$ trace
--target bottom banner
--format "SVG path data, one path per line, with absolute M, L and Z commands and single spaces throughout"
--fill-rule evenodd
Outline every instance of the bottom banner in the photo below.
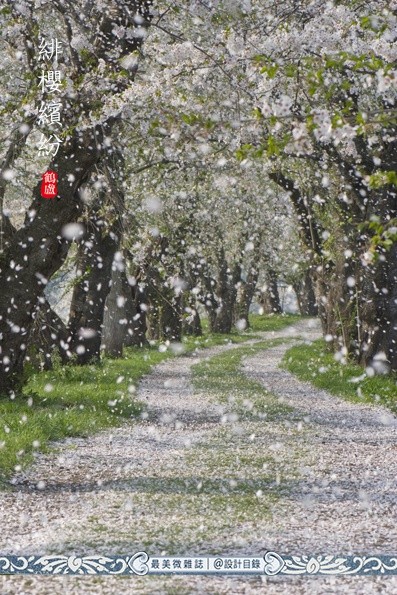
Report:
M 139 576 L 150 575 L 184 574 L 193 575 L 252 575 L 283 576 L 304 575 L 312 576 L 327 575 L 397 575 L 397 556 L 342 556 L 326 555 L 308 556 L 282 555 L 268 550 L 265 555 L 254 557 L 210 557 L 204 556 L 196 557 L 150 556 L 145 552 L 139 552 L 133 555 L 121 556 L 88 556 L 84 557 L 55 555 L 51 556 L 16 556 L 0 555 L 0 574 L 81 575 L 135 575 Z

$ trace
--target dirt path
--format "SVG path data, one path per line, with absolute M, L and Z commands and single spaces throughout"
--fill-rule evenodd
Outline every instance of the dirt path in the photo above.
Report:
M 195 356 L 184 356 L 161 363 L 142 382 L 137 396 L 148 405 L 143 421 L 108 431 L 86 439 L 70 439 L 60 445 L 56 454 L 41 455 L 33 467 L 15 479 L 15 491 L 0 494 L 0 552 L 18 554 L 121 554 L 144 550 L 153 555 L 259 555 L 270 549 L 282 553 L 377 554 L 396 553 L 396 420 L 383 409 L 352 405 L 299 381 L 277 367 L 288 344 L 284 344 L 246 358 L 243 368 L 248 377 L 264 384 L 279 399 L 292 406 L 294 411 L 267 421 L 250 415 L 239 419 L 230 408 L 191 386 L 191 366 L 234 347 L 216 347 Z M 283 579 L 212 577 L 83 578 L 81 577 L 0 577 L 0 594 L 25 593 L 226 593 L 397 593 L 397 578 L 295 578 Z M 294 329 L 268 334 L 266 338 L 300 336 L 314 337 L 317 332 L 300 322 Z

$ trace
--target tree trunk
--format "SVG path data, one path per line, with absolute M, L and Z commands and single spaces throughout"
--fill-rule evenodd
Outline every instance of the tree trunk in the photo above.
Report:
M 300 315 L 304 316 L 318 316 L 318 310 L 310 269 L 307 269 L 303 278 L 293 284 L 293 287 L 296 294 Z
M 245 329 L 250 328 L 249 317 L 250 309 L 255 292 L 258 279 L 259 273 L 255 268 L 251 267 L 246 280 L 242 280 L 239 288 L 235 311 L 235 322 L 242 321 Z
M 217 311 L 219 307 L 219 302 L 212 290 L 206 294 L 203 299 L 205 309 L 207 314 L 208 320 L 208 325 L 210 332 L 215 332 L 214 329 L 217 316 Z
M 277 314 L 282 313 L 282 309 L 279 296 L 277 278 L 276 272 L 270 269 L 266 275 L 266 283 L 263 287 L 261 291 L 260 304 L 262 308 L 264 313 L 269 314 Z
M 173 286 L 172 277 L 175 276 L 175 263 L 169 260 L 169 250 L 170 242 L 167 237 L 161 236 L 158 241 L 153 247 L 152 256 L 155 252 L 158 264 L 149 266 L 146 271 L 147 293 L 150 306 L 148 312 L 148 332 L 151 339 L 160 340 L 180 341 L 182 337 L 183 301 L 183 297 L 182 290 Z
M 66 127 L 71 131 L 48 166 L 50 170 L 57 171 L 59 178 L 58 199 L 46 200 L 41 199 L 41 180 L 33 191 L 33 200 L 27 213 L 24 224 L 10 239 L 0 257 L 0 395 L 12 394 L 21 387 L 26 345 L 36 306 L 46 283 L 62 264 L 67 254 L 70 228 L 65 230 L 65 226 L 78 220 L 81 213 L 80 187 L 89 177 L 93 168 L 107 149 L 104 143 L 104 137 L 108 137 L 119 116 L 112 116 L 92 128 L 81 126 L 81 112 L 88 116 L 94 105 L 103 102 L 103 89 L 96 95 L 95 86 L 90 89 L 80 89 L 75 103 L 70 93 L 64 109 Z M 111 34 L 115 18 L 109 11 L 90 7 L 84 16 L 87 32 L 91 31 L 94 51 L 89 53 L 97 67 L 99 60 L 111 64 L 112 74 L 120 74 L 121 68 L 125 69 L 122 60 L 140 47 L 143 37 L 117 36 Z M 139 17 L 140 27 L 149 27 L 151 2 L 147 0 L 137 0 L 131 4 L 131 11 L 124 10 L 122 6 L 113 6 L 119 21 L 133 26 Z M 109 92 L 120 93 L 129 85 L 136 71 L 134 66 L 128 76 L 118 76 Z M 85 71 L 76 53 L 73 76 L 76 83 Z M 23 27 L 25 17 L 18 11 L 18 19 Z
M 111 288 L 106 300 L 106 302 L 103 325 L 103 346 L 105 355 L 109 357 L 116 358 L 121 357 L 123 353 L 123 347 L 126 334 L 127 319 L 126 316 L 126 301 L 128 298 L 128 288 L 124 282 L 125 277 L 124 268 L 124 262 L 120 259 L 115 259 L 112 266 L 111 284 Z
M 103 348 L 106 356 L 115 358 L 123 356 L 123 347 L 133 346 L 142 347 L 148 344 L 146 337 L 146 298 L 147 300 L 146 289 L 140 287 L 136 281 L 132 284 L 127 279 L 124 265 L 117 261 L 113 265 L 111 290 L 106 300 L 103 330 Z
M 397 371 L 397 243 L 394 243 L 390 250 L 389 254 L 387 272 L 388 302 L 386 326 L 387 330 L 386 356 L 392 370 Z
M 184 312 L 182 330 L 183 334 L 190 336 L 201 336 L 202 334 L 201 318 L 198 309 L 198 296 L 193 291 L 195 287 L 199 284 L 199 278 L 200 276 L 195 261 L 192 260 L 186 264 L 186 271 L 183 278 L 187 279 L 187 287 L 183 295 Z
M 66 363 L 67 359 L 66 355 L 68 334 L 66 326 L 61 319 L 51 307 L 49 303 L 45 298 L 41 298 L 42 302 L 37 310 L 27 344 L 27 355 L 26 360 L 30 362 L 35 368 L 47 370 L 52 369 L 53 363 L 53 356 L 56 351 L 62 363 Z
M 183 334 L 190 336 L 202 336 L 203 332 L 202 333 L 201 319 L 196 304 L 190 304 L 186 309 L 187 318 L 184 319 L 183 328 Z
M 0 257 L 0 284 L 2 288 L 0 296 L 0 394 L 5 395 L 18 390 L 22 381 L 26 344 L 38 300 L 42 293 L 47 282 L 63 263 L 69 248 L 68 229 L 64 227 L 78 218 L 80 213 L 80 204 L 79 189 L 87 179 L 93 166 L 98 162 L 100 155 L 97 147 L 102 137 L 102 126 L 97 129 L 81 132 L 79 136 L 64 143 L 50 167 L 59 173 L 59 200 L 42 200 L 40 192 L 41 182 L 35 187 L 33 200 L 22 227 L 15 233 L 7 244 L 7 248 Z
M 279 174 L 272 174 L 271 178 L 290 192 L 291 200 L 298 215 L 301 235 L 308 250 L 316 258 L 315 275 L 317 302 L 324 335 L 329 335 L 333 340 L 329 343 L 336 349 L 343 347 L 360 362 L 384 371 L 397 370 L 397 289 L 397 251 L 396 242 L 386 247 L 382 246 L 382 232 L 377 235 L 379 246 L 371 246 L 371 229 L 367 232 L 359 230 L 358 225 L 365 223 L 373 218 L 380 223 L 382 229 L 386 230 L 397 216 L 397 208 L 395 188 L 387 185 L 375 190 L 368 190 L 365 176 L 356 176 L 356 169 L 332 150 L 332 155 L 340 165 L 342 173 L 350 182 L 352 191 L 356 195 L 350 210 L 345 213 L 340 225 L 344 236 L 349 239 L 348 249 L 355 255 L 346 262 L 342 249 L 335 262 L 327 262 L 324 258 L 320 237 L 321 228 L 313 219 L 301 194 L 292 181 Z M 397 158 L 397 145 L 394 132 L 385 142 L 380 160 L 385 171 L 395 171 Z M 368 175 L 373 174 L 374 162 L 371 152 L 361 143 L 362 139 L 358 138 L 360 153 Z M 374 262 L 365 264 L 365 254 L 370 247 L 375 256 Z M 363 195 L 365 198 L 365 208 L 359 209 Z
M 226 334 L 230 333 L 233 325 L 233 319 L 235 304 L 237 296 L 237 284 L 241 274 L 241 269 L 239 264 L 235 265 L 232 272 L 229 268 L 225 256 L 223 247 L 220 252 L 219 261 L 219 271 L 216 292 L 217 299 L 219 304 L 215 320 L 212 328 L 213 332 L 218 333 Z
M 374 365 L 374 368 L 384 372 L 391 370 L 397 370 L 397 242 L 387 252 L 382 250 L 384 260 L 377 263 L 372 275 L 368 274 L 367 282 L 362 290 L 360 316 L 363 331 L 360 346 L 360 359 L 364 365 Z
M 105 193 L 102 193 L 99 197 L 87 226 L 87 237 L 79 243 L 77 263 L 78 274 L 82 279 L 75 284 L 70 311 L 70 316 L 68 328 L 71 339 L 71 351 L 76 354 L 77 363 L 82 365 L 99 360 L 105 303 L 111 285 L 112 263 L 120 242 L 120 223 L 118 219 L 110 225 L 106 223 L 102 212 Z
M 183 295 L 174 295 L 173 293 L 169 292 L 167 297 L 162 300 L 160 320 L 161 338 L 165 340 L 180 342 L 182 339 L 182 328 L 183 306 Z
M 160 287 L 162 286 L 161 279 L 155 267 L 150 265 L 147 268 L 145 272 L 145 278 L 147 286 L 147 290 L 148 304 L 149 306 L 147 314 L 147 330 L 149 339 L 154 340 L 160 340 L 161 336 L 160 320 L 161 318 L 161 300 Z
M 138 270 L 134 284 L 126 280 L 128 286 L 127 292 L 126 310 L 127 326 L 125 340 L 125 346 L 134 346 L 141 347 L 149 344 L 146 337 L 147 329 L 147 316 L 146 318 L 148 295 L 146 284 L 140 282 L 144 277 L 143 272 Z

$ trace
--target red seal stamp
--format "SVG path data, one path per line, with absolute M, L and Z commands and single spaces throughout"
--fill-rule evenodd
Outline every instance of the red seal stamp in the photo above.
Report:
M 49 170 L 42 175 L 41 190 L 41 194 L 42 198 L 48 199 L 52 199 L 56 197 L 58 193 L 58 175 L 55 171 Z

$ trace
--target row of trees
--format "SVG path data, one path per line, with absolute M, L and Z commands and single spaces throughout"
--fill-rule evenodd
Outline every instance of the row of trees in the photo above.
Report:
M 123 345 L 143 345 L 148 337 L 180 341 L 182 333 L 201 333 L 200 313 L 206 312 L 211 330 L 228 333 L 236 322 L 243 329 L 256 290 L 267 311 L 278 311 L 277 280 L 281 278 L 294 285 L 302 313 L 314 314 L 318 307 L 326 337 L 336 350 L 383 369 L 397 369 L 396 126 L 396 54 L 395 41 L 396 9 L 387 2 L 324 1 L 198 2 L 103 2 L 101 6 L 59 0 L 51 3 L 10 1 L 0 12 L 4 56 L 1 67 L 3 102 L 1 129 L 4 141 L 0 195 L 2 203 L 0 271 L 1 394 L 15 391 L 21 383 L 28 345 L 41 345 L 48 365 L 52 347 L 84 364 L 100 356 L 101 343 L 109 355 L 121 355 Z M 37 85 L 40 36 L 62 39 L 64 46 L 59 68 L 64 71 L 62 145 L 50 164 L 35 151 L 39 97 Z M 73 270 L 69 322 L 64 324 L 50 305 L 56 277 Z M 42 201 L 37 177 L 48 165 L 60 174 L 59 200 Z

